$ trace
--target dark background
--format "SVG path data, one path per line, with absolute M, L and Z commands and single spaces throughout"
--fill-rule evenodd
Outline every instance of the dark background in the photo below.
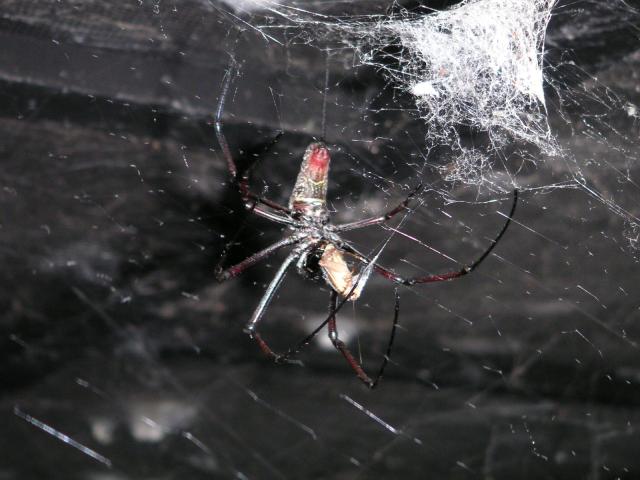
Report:
M 637 160 L 640 90 L 639 17 L 636 2 L 560 2 L 547 35 L 547 67 L 550 122 L 566 154 L 523 170 L 516 178 L 523 195 L 512 227 L 478 272 L 455 282 L 401 289 L 400 329 L 389 368 L 378 389 L 368 392 L 323 337 L 300 355 L 305 366 L 271 364 L 241 330 L 282 259 L 282 254 L 222 285 L 212 274 L 227 240 L 235 239 L 227 262 L 236 262 L 283 236 L 281 227 L 246 214 L 228 177 L 211 122 L 231 52 L 242 66 L 225 115 L 225 132 L 241 164 L 257 155 L 261 161 L 253 181 L 255 189 L 286 203 L 306 144 L 321 135 L 324 77 L 329 68 L 326 129 L 333 154 L 330 195 L 337 222 L 361 218 L 396 204 L 418 181 L 430 186 L 400 229 L 416 241 L 396 234 L 380 261 L 407 276 L 459 268 L 425 244 L 464 264 L 477 257 L 500 229 L 511 197 L 443 183 L 434 169 L 424 168 L 424 125 L 411 110 L 411 100 L 395 90 L 375 68 L 358 67 L 353 51 L 337 48 L 328 63 L 314 25 L 272 31 L 283 46 L 246 25 L 276 25 L 284 19 L 261 12 L 235 11 L 226 3 L 200 1 L 4 1 L 0 3 L 0 248 L 2 263 L 0 299 L 0 479 L 313 478 L 640 478 L 640 387 L 638 267 L 634 228 L 621 213 L 640 215 Z M 372 372 L 382 358 L 393 314 L 393 284 L 374 277 L 361 301 L 340 311 L 341 334 Z M 293 345 L 325 318 L 329 289 L 290 274 L 264 321 L 264 333 L 281 350 Z M 295 6 L 327 15 L 352 16 L 388 12 L 388 1 L 302 3 Z M 375 226 L 349 236 L 363 251 L 373 251 L 391 232 Z M 279 128 L 286 132 L 273 149 L 264 150 Z M 447 157 L 434 153 L 429 162 L 445 166 Z M 455 2 L 430 2 L 440 9 Z

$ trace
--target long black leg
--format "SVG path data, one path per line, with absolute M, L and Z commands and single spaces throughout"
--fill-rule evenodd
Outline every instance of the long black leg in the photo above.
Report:
M 515 211 L 518 199 L 518 191 L 514 189 L 514 198 L 511 210 L 504 225 L 498 235 L 492 242 L 488 249 L 477 259 L 472 263 L 463 267 L 460 270 L 438 274 L 405 278 L 397 275 L 392 271 L 377 264 L 374 265 L 374 270 L 382 276 L 396 283 L 408 286 L 425 283 L 430 283 L 450 280 L 464 276 L 472 272 L 486 259 L 496 246 L 506 231 L 510 224 Z M 348 253 L 366 263 L 371 262 L 368 258 L 349 245 L 345 244 L 340 247 Z
M 385 369 L 389 361 L 395 336 L 399 315 L 399 295 L 397 289 L 395 292 L 395 299 L 394 318 L 387 348 L 380 367 L 376 376 L 373 380 L 368 376 L 362 367 L 344 343 L 340 340 L 338 335 L 336 318 L 337 294 L 334 290 L 331 294 L 329 317 L 327 324 L 329 337 L 335 347 L 343 356 L 349 365 L 354 371 L 359 379 L 369 388 L 372 389 L 376 387 L 381 379 Z
M 400 299 L 399 294 L 397 288 L 394 293 L 395 293 L 394 317 L 392 326 L 386 351 L 383 360 L 376 376 L 373 380 L 373 382 L 370 388 L 372 389 L 376 387 L 379 382 L 382 378 L 385 369 L 390 359 L 398 323 L 400 307 Z
M 216 270 L 216 277 L 218 281 L 224 281 L 235 277 L 243 273 L 248 268 L 271 255 L 281 248 L 290 245 L 297 243 L 299 240 L 293 237 L 287 237 L 246 258 L 246 259 L 233 266 L 223 269 L 219 267 Z
M 234 160 L 227 140 L 223 132 L 223 123 L 222 119 L 227 95 L 231 84 L 232 78 L 235 73 L 235 60 L 232 59 L 229 68 L 225 74 L 222 90 L 215 118 L 215 125 L 216 135 L 222 151 L 223 156 L 226 161 L 231 178 L 237 184 L 243 200 L 248 208 L 254 208 L 253 204 L 258 203 L 287 214 L 291 213 L 289 209 L 277 203 L 259 196 L 251 192 L 249 185 L 249 171 L 245 172 L 238 180 L 238 170 Z M 256 210 L 257 213 L 261 210 Z
M 406 210 L 410 201 L 423 189 L 422 185 L 419 185 L 406 197 L 404 201 L 391 210 L 381 216 L 368 218 L 353 222 L 334 226 L 334 231 L 338 232 L 342 232 L 366 227 L 381 224 L 389 220 L 400 212 Z

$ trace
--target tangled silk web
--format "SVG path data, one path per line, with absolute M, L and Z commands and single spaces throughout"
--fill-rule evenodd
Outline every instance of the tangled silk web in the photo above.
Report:
M 545 35 L 555 0 L 466 0 L 446 10 L 420 14 L 406 13 L 394 16 L 368 16 L 362 21 L 341 19 L 332 23 L 325 17 L 269 1 L 251 0 L 252 8 L 263 8 L 299 26 L 312 25 L 319 35 L 339 39 L 358 52 L 361 63 L 373 66 L 385 73 L 397 88 L 413 95 L 420 117 L 425 121 L 427 147 L 445 145 L 451 149 L 449 165 L 440 168 L 445 180 L 485 186 L 507 191 L 511 188 L 491 175 L 491 165 L 504 147 L 516 143 L 534 145 L 544 154 L 552 155 L 558 150 L 547 122 L 543 86 L 543 60 Z M 461 131 L 488 136 L 488 147 L 468 146 L 463 142 Z M 399 48 L 390 52 L 388 47 Z
M 365 40 L 368 36 L 373 42 L 364 42 L 363 62 L 381 67 L 396 83 L 413 95 L 422 118 L 427 124 L 427 143 L 448 145 L 454 149 L 454 161 L 443 171 L 446 180 L 480 184 L 486 181 L 485 173 L 490 169 L 489 151 L 482 152 L 463 146 L 459 138 L 459 127 L 464 126 L 475 132 L 486 132 L 490 140 L 489 150 L 498 151 L 513 141 L 534 144 L 544 153 L 551 154 L 556 150 L 546 118 L 543 84 L 543 51 L 545 34 L 555 0 L 469 0 L 450 9 L 415 18 L 380 21 L 374 29 L 369 27 L 358 31 Z M 392 67 L 376 62 L 376 44 L 400 43 L 401 51 Z M 366 44 L 374 47 L 366 52 Z
M 557 84 L 545 75 L 544 57 L 545 35 L 557 0 L 465 0 L 445 10 L 429 10 L 418 13 L 403 11 L 399 14 L 343 18 L 335 18 L 271 0 L 247 0 L 243 10 L 267 10 L 284 21 L 254 27 L 265 36 L 275 28 L 301 27 L 303 41 L 326 43 L 335 40 L 346 49 L 355 50 L 361 63 L 373 66 L 385 74 L 396 88 L 405 92 L 414 99 L 418 114 L 425 123 L 426 150 L 443 146 L 444 153 L 434 166 L 445 181 L 473 185 L 491 192 L 507 192 L 516 184 L 515 177 L 525 163 L 557 162 L 570 176 L 552 185 L 532 185 L 531 189 L 580 188 L 628 224 L 624 234 L 632 250 L 637 251 L 640 220 L 633 206 L 625 205 L 608 192 L 602 191 L 590 180 L 589 169 L 595 166 L 611 168 L 622 182 L 631 182 L 624 175 L 625 165 L 637 160 L 637 142 L 588 112 L 585 133 L 591 140 L 606 139 L 609 134 L 617 135 L 617 141 L 631 146 L 625 153 L 622 168 L 585 155 L 580 159 L 560 146 L 549 125 L 543 86 L 547 83 L 558 95 L 560 110 L 564 102 L 579 109 L 581 99 L 598 102 L 606 108 L 624 103 L 605 87 L 597 92 L 587 91 L 589 82 L 563 99 Z M 624 10 L 633 18 L 639 13 L 621 0 L 606 4 Z M 522 162 L 515 169 L 507 166 L 514 161 Z M 632 117 L 638 109 L 626 109 Z M 591 5 L 603 7 L 598 0 Z M 500 162 L 504 168 L 494 168 Z M 527 185 L 516 185 L 525 190 Z

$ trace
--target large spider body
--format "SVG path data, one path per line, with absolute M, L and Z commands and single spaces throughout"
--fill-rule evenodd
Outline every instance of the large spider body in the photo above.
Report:
M 302 276 L 314 280 L 324 279 L 330 287 L 344 298 L 348 295 L 350 300 L 357 299 L 365 283 L 364 279 L 358 282 L 356 289 L 354 281 L 358 279 L 351 272 L 340 249 L 345 243 L 336 232 L 331 222 L 326 204 L 330 155 L 325 145 L 321 143 L 312 143 L 307 148 L 289 202 L 292 218 L 299 222 L 299 226 L 292 226 L 301 243 L 300 254 L 296 265 L 298 271 Z
M 514 201 L 506 223 L 486 251 L 474 262 L 457 270 L 441 274 L 404 278 L 385 268 L 358 251 L 340 236 L 341 232 L 382 224 L 400 212 L 406 211 L 412 198 L 420 191 L 421 187 L 416 188 L 399 205 L 382 215 L 344 224 L 331 224 L 326 202 L 330 156 L 328 148 L 321 142 L 311 143 L 307 148 L 287 207 L 283 206 L 254 193 L 249 188 L 250 166 L 240 176 L 223 131 L 222 115 L 232 75 L 230 68 L 225 80 L 216 115 L 216 134 L 232 179 L 237 186 L 246 208 L 253 213 L 278 223 L 288 225 L 291 233 L 281 240 L 226 269 L 217 268 L 216 275 L 221 282 L 242 274 L 246 269 L 285 247 L 293 247 L 273 278 L 244 329 L 258 344 L 264 353 L 277 361 L 286 361 L 313 338 L 323 326 L 327 324 L 329 337 L 335 347 L 345 358 L 360 380 L 371 388 L 376 386 L 388 361 L 398 319 L 399 309 L 399 298 L 396 290 L 395 315 L 386 354 L 376 377 L 372 380 L 338 336 L 336 314 L 345 302 L 359 297 L 372 271 L 395 283 L 408 286 L 416 284 L 445 281 L 461 277 L 473 271 L 491 252 L 507 229 L 515 210 L 518 190 L 514 190 Z M 263 339 L 258 330 L 258 325 L 284 278 L 287 271 L 294 263 L 299 274 L 312 280 L 323 281 L 331 288 L 328 318 L 296 347 L 285 354 L 276 354 Z M 344 256 L 349 256 L 363 265 L 362 271 L 353 273 Z
M 330 287 L 344 298 L 348 296 L 351 301 L 359 297 L 366 279 L 357 280 L 358 276 L 353 275 L 347 264 L 341 249 L 346 245 L 337 232 L 351 225 L 335 226 L 331 224 L 326 202 L 330 154 L 324 143 L 316 142 L 307 147 L 298 176 L 289 201 L 288 218 L 281 218 L 289 224 L 292 234 L 286 241 L 298 246 L 292 251 L 298 273 L 302 276 L 312 280 L 325 280 Z M 219 280 L 224 280 L 240 274 L 245 264 L 241 264 L 218 273 Z M 256 310 L 252 324 L 256 323 L 261 312 Z M 247 208 L 254 209 L 257 207 L 249 202 Z

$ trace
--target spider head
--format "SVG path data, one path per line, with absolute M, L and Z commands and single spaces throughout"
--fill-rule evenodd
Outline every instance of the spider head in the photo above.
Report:
M 306 150 L 303 159 L 289 203 L 290 208 L 301 216 L 308 217 L 315 220 L 319 220 L 324 224 L 328 219 L 328 212 L 326 206 L 326 199 L 330 156 L 329 151 L 324 143 L 316 142 L 309 145 Z

